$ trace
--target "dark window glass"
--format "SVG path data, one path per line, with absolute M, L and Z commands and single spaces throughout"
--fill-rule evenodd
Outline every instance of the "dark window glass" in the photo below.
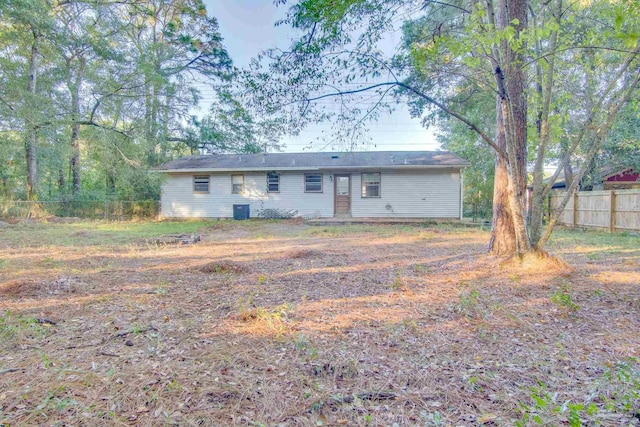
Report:
M 322 174 L 305 174 L 305 192 L 322 192 Z

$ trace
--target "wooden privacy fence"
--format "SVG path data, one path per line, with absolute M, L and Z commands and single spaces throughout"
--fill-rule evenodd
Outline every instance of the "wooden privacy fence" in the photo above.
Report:
M 21 201 L 9 200 L 0 202 L 0 218 L 7 218 L 12 217 L 16 218 L 41 217 L 53 216 L 60 217 L 72 217 L 113 220 L 148 219 L 157 217 L 159 213 L 159 202 L 155 201 L 43 201 Z
M 559 223 L 575 227 L 594 227 L 606 229 L 610 231 L 619 230 L 640 230 L 640 190 L 611 190 L 609 191 L 594 191 L 576 192 L 571 198 L 559 218 Z M 559 193 L 550 195 L 549 204 L 550 211 L 559 207 L 566 193 Z

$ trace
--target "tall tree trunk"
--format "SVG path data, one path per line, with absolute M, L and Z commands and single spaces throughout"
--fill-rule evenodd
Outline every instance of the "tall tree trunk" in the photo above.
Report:
M 72 122 L 70 143 L 72 152 L 70 164 L 72 177 L 72 195 L 76 195 L 79 192 L 81 183 L 81 164 L 80 141 L 79 135 L 80 129 L 80 100 L 79 102 L 80 91 L 84 76 L 85 60 L 83 57 L 79 57 L 78 69 L 76 71 L 76 77 L 74 82 L 71 82 L 70 73 L 71 75 L 71 65 L 68 60 L 69 83 L 69 88 L 71 95 Z
M 8 184 L 8 180 L 7 176 L 3 175 L 1 176 L 0 177 L 0 181 L 2 184 L 2 193 L 4 197 L 8 197 L 9 195 Z
M 156 151 L 158 140 L 157 142 L 158 131 L 158 109 L 159 105 L 158 94 L 158 90 L 156 84 L 152 82 L 147 94 L 145 109 L 146 107 L 146 131 L 145 138 L 147 143 L 148 155 L 148 162 L 150 166 L 156 166 L 158 163 L 158 157 Z
M 494 53 L 496 82 L 498 90 L 497 101 L 497 138 L 500 144 L 504 143 L 508 159 L 497 159 L 494 186 L 494 205 L 491 237 L 489 251 L 495 255 L 519 254 L 528 251 L 530 247 L 524 219 L 524 204 L 526 192 L 527 124 L 527 105 L 525 88 L 526 82 L 522 67 L 525 50 L 523 46 L 517 51 L 513 50 L 507 41 L 503 41 Z M 498 0 L 496 4 L 495 27 L 501 30 L 512 24 L 515 19 L 516 38 L 527 25 L 527 0 Z
M 533 174 L 533 189 L 530 201 L 529 213 L 530 241 L 532 246 L 536 246 L 542 234 L 544 207 L 544 160 L 549 138 L 549 120 L 555 70 L 555 55 L 551 55 L 546 62 L 546 74 L 541 63 L 537 64 L 538 94 L 541 102 L 538 114 L 538 144 Z M 559 27 L 551 32 L 550 49 L 553 53 L 556 49 L 559 31 L 562 21 L 563 0 L 556 0 L 556 6 L 555 19 Z M 536 55 L 540 56 L 543 52 L 539 42 L 536 46 Z
M 59 168 L 58 181 L 58 188 L 61 194 L 62 193 L 65 191 L 65 174 L 64 169 L 62 166 Z
M 80 125 L 76 123 L 72 124 L 71 141 L 72 154 L 70 163 L 72 176 L 72 195 L 76 195 L 80 191 L 81 177 L 81 166 L 79 138 L 79 131 Z
M 115 174 L 112 170 L 108 170 L 106 176 L 106 184 L 108 196 L 112 196 L 115 194 L 116 188 L 116 183 Z
M 35 108 L 29 108 L 25 121 L 25 127 L 27 134 L 25 141 L 25 148 L 27 171 L 27 200 L 37 200 L 37 183 L 38 179 L 37 170 L 37 153 L 38 127 L 33 117 L 28 116 L 35 112 Z M 29 73 L 27 85 L 27 89 L 30 107 L 32 107 L 35 101 L 37 89 L 38 55 L 39 35 L 34 30 L 33 35 L 33 41 L 29 58 Z
M 516 249 L 516 240 L 509 200 L 508 195 L 508 173 L 506 160 L 496 154 L 496 159 L 494 179 L 493 208 L 491 236 L 488 249 L 491 254 L 499 256 L 503 256 L 515 253 Z M 500 149 L 506 152 L 506 138 L 503 118 L 499 99 L 496 105 L 497 112 L 496 135 L 496 143 Z

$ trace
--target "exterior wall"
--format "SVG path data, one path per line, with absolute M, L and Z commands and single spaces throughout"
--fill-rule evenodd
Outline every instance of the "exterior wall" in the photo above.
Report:
M 193 173 L 170 173 L 162 187 L 161 205 L 163 216 L 169 218 L 192 218 L 196 217 L 227 218 L 233 217 L 233 204 L 249 204 L 251 217 L 255 217 L 258 210 L 262 208 L 274 208 L 292 210 L 297 210 L 299 216 L 334 217 L 334 184 L 332 178 L 333 172 L 323 171 L 323 193 L 304 193 L 304 172 L 281 172 L 280 177 L 280 193 L 266 193 L 266 172 L 252 172 L 244 173 L 245 195 L 231 194 L 231 173 L 210 173 L 210 192 L 206 194 L 193 194 Z M 429 218 L 460 218 L 461 183 L 459 169 L 436 169 L 417 171 L 381 171 L 381 198 L 361 198 L 361 171 L 351 172 L 351 213 L 352 217 Z
M 459 170 L 434 170 L 430 171 L 409 172 L 401 171 L 383 171 L 381 175 L 381 198 L 361 198 L 361 172 L 352 173 L 352 217 L 443 218 L 460 218 L 460 187 L 461 183 Z
M 249 172 L 244 174 L 245 194 L 232 194 L 231 173 L 210 173 L 209 194 L 194 194 L 193 189 L 193 175 L 208 175 L 203 173 L 168 174 L 167 178 L 162 186 L 161 199 L 162 215 L 167 218 L 193 218 L 198 217 L 221 218 L 233 218 L 233 204 L 250 204 L 250 217 L 255 217 L 258 210 L 262 208 L 272 208 L 297 210 L 300 216 L 307 215 L 321 217 L 333 217 L 333 184 L 329 179 L 329 174 L 323 173 L 323 193 L 304 193 L 304 172 L 281 172 L 280 177 L 280 193 L 270 193 L 266 192 L 267 180 L 265 172 Z

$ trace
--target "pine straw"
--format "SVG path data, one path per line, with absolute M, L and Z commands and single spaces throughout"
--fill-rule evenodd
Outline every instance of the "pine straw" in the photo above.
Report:
M 117 252 L 107 248 L 56 248 L 57 269 L 34 268 L 34 258 L 9 251 L 0 252 L 11 260 L 12 271 L 0 270 L 0 288 L 10 281 L 52 283 L 62 277 L 78 277 L 76 292 L 52 295 L 11 293 L 2 294 L 0 324 L 0 424 L 23 425 L 179 425 L 394 425 L 513 425 L 519 419 L 526 424 L 536 415 L 545 425 L 565 425 L 571 415 L 569 404 L 594 405 L 594 411 L 576 410 L 583 424 L 637 425 L 640 336 L 640 288 L 623 277 L 637 273 L 639 252 L 591 263 L 588 251 L 573 255 L 570 248 L 553 248 L 576 269 L 573 273 L 560 269 L 520 269 L 482 254 L 488 235 L 474 230 L 407 229 L 379 226 L 343 231 L 338 227 L 326 237 L 299 224 L 283 223 L 256 228 L 215 230 L 196 247 L 150 247 Z M 201 274 L 203 258 L 209 266 L 225 266 L 225 274 Z M 32 318 L 52 319 L 57 325 L 41 325 Z M 314 256 L 296 256 L 306 249 Z

